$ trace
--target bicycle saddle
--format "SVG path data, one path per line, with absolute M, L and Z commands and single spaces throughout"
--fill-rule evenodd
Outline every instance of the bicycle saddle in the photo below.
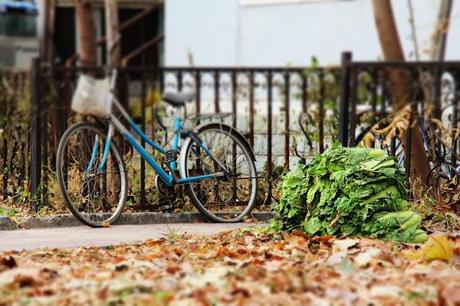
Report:
M 195 93 L 193 92 L 181 92 L 177 93 L 171 92 L 167 92 L 163 94 L 162 99 L 164 101 L 172 106 L 177 107 L 183 106 L 187 103 L 192 101 L 195 97 Z

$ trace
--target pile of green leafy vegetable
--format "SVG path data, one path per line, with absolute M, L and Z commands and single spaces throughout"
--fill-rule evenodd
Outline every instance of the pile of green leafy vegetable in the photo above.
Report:
M 417 213 L 409 210 L 406 198 L 405 178 L 393 157 L 386 155 L 384 151 L 376 149 L 358 148 L 343 148 L 335 144 L 331 149 L 315 157 L 309 165 L 300 165 L 284 177 L 281 188 L 281 199 L 275 209 L 279 216 L 272 224 L 272 228 L 280 230 L 288 230 L 299 229 L 310 235 L 334 235 L 367 236 L 403 242 L 421 243 L 427 239 L 427 235 L 420 227 L 422 219 Z

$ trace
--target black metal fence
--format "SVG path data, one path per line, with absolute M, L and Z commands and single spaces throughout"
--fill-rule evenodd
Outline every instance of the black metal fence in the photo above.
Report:
M 337 138 L 338 90 L 339 68 L 268 68 L 202 67 L 196 68 L 174 67 L 131 68 L 118 70 L 118 97 L 137 121 L 143 131 L 166 145 L 169 139 L 164 127 L 170 125 L 168 110 L 160 101 L 161 94 L 166 91 L 193 91 L 197 95 L 194 103 L 188 107 L 188 124 L 195 125 L 210 120 L 223 120 L 240 130 L 248 139 L 256 152 L 258 170 L 266 179 L 262 180 L 259 203 L 269 205 L 273 199 L 278 200 L 276 189 L 281 173 L 296 164 L 299 160 L 323 151 Z M 61 135 L 74 119 L 70 106 L 73 93 L 78 76 L 83 70 L 76 68 L 54 67 L 43 67 L 35 62 L 33 74 L 33 99 L 35 107 L 33 124 L 34 154 L 32 158 L 32 175 L 31 190 L 36 203 L 46 203 L 55 158 L 55 153 Z M 143 161 L 135 158 L 131 164 L 131 199 L 137 208 L 148 208 L 154 198 L 153 177 Z M 99 68 L 84 69 L 100 77 L 109 75 L 110 71 Z
M 29 189 L 28 182 L 30 163 L 31 150 L 29 133 L 30 125 L 28 121 L 30 109 L 30 74 L 26 71 L 18 71 L 4 70 L 0 72 L 0 175 L 1 195 L 2 199 L 13 198 L 21 202 L 23 198 L 27 198 Z
M 405 168 L 408 181 L 413 181 L 415 177 L 420 178 L 432 189 L 438 203 L 448 206 L 458 206 L 460 190 L 458 179 L 460 172 L 458 152 L 460 148 L 458 128 L 460 89 L 460 62 L 370 62 L 352 61 L 351 54 L 345 53 L 342 59 L 341 108 L 339 126 L 340 140 L 344 146 L 354 146 L 367 141 L 368 146 L 381 147 L 396 156 L 401 166 Z
M 342 67 L 320 67 L 154 67 L 136 68 L 130 67 L 119 70 L 118 97 L 147 134 L 165 144 L 170 140 L 164 128 L 169 124 L 168 108 L 160 102 L 162 92 L 182 90 L 196 92 L 195 102 L 187 108 L 189 125 L 200 124 L 207 120 L 223 120 L 240 130 L 248 139 L 256 154 L 258 171 L 266 178 L 261 180 L 260 205 L 268 205 L 279 197 L 277 188 L 282 172 L 324 150 L 337 140 L 347 147 L 362 144 L 384 147 L 390 153 L 398 156 L 402 166 L 410 167 L 411 146 L 402 147 L 401 137 L 410 138 L 413 133 L 413 122 L 420 122 L 425 147 L 429 155 L 430 179 L 440 181 L 432 185 L 446 184 L 446 180 L 438 180 L 443 176 L 450 180 L 457 164 L 458 141 L 457 141 L 459 62 L 432 63 L 428 62 L 405 63 L 353 62 L 350 54 L 343 54 Z M 30 132 L 30 153 L 26 163 L 30 165 L 30 189 L 35 209 L 40 205 L 59 200 L 52 188 L 55 154 L 60 137 L 66 129 L 75 119 L 70 107 L 72 96 L 78 76 L 83 70 L 77 68 L 55 67 L 43 67 L 37 60 L 33 66 L 31 77 L 32 120 L 30 126 L 24 131 Z M 131 203 L 135 209 L 147 209 L 156 196 L 153 186 L 153 175 L 142 160 L 133 158 L 130 169 Z M 398 69 L 411 85 L 405 99 L 409 109 L 409 124 L 392 127 L 395 123 L 393 116 L 394 88 L 389 74 Z M 109 72 L 101 68 L 84 69 L 98 76 L 107 76 Z M 211 114 L 221 114 L 215 118 Z

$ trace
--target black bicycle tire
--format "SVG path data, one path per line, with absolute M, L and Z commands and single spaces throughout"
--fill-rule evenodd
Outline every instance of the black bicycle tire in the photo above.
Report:
M 246 216 L 252 212 L 256 204 L 258 188 L 257 175 L 257 170 L 254 162 L 252 150 L 243 135 L 229 126 L 221 124 L 217 124 L 219 128 L 223 130 L 233 137 L 244 151 L 247 159 L 249 161 L 255 176 L 254 189 L 254 195 L 252 198 L 252 202 L 247 205 L 245 210 L 235 218 L 227 219 L 223 219 L 208 211 L 196 197 L 190 184 L 185 184 L 185 189 L 187 194 L 196 208 L 211 221 L 222 223 L 233 223 L 242 221 Z M 216 129 L 216 123 L 211 123 L 200 126 L 196 130 L 197 135 L 206 131 L 207 130 L 212 130 Z M 183 154 L 187 155 L 194 141 L 192 138 L 187 138 L 181 151 L 181 157 Z M 180 173 L 182 178 L 186 178 L 185 170 L 187 166 L 187 158 L 181 158 Z
M 89 127 L 94 129 L 101 130 L 100 126 L 86 122 L 80 122 L 71 126 L 65 131 L 60 140 L 56 157 L 56 171 L 59 187 L 63 196 L 65 205 L 76 219 L 83 224 L 91 227 L 98 228 L 107 226 L 116 222 L 123 212 L 126 202 L 128 187 L 128 182 L 126 166 L 121 154 L 115 143 L 112 142 L 111 147 L 115 155 L 123 172 L 119 174 L 124 176 L 125 190 L 120 206 L 113 215 L 109 218 L 107 222 L 101 223 L 97 223 L 89 221 L 81 215 L 77 209 L 75 208 L 66 191 L 65 183 L 61 171 L 64 149 L 68 139 L 74 131 L 83 127 Z M 101 132 L 102 135 L 105 134 Z

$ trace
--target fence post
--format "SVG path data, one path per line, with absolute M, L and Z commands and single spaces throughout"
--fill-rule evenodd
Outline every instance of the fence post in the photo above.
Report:
M 32 123 L 31 132 L 31 161 L 30 170 L 32 210 L 37 213 L 40 203 L 41 205 L 41 196 L 40 192 L 41 176 L 42 150 L 42 120 L 41 115 L 42 109 L 40 93 L 41 84 L 40 83 L 41 74 L 40 67 L 40 58 L 34 58 L 32 62 L 31 79 L 31 103 L 32 101 L 31 114 Z
M 349 119 L 349 113 L 350 91 L 351 93 L 350 86 L 351 69 L 350 65 L 352 60 L 352 53 L 347 51 L 342 53 L 341 68 L 341 83 L 340 85 L 341 89 L 340 98 L 339 121 L 339 140 L 344 147 L 348 146 Z

